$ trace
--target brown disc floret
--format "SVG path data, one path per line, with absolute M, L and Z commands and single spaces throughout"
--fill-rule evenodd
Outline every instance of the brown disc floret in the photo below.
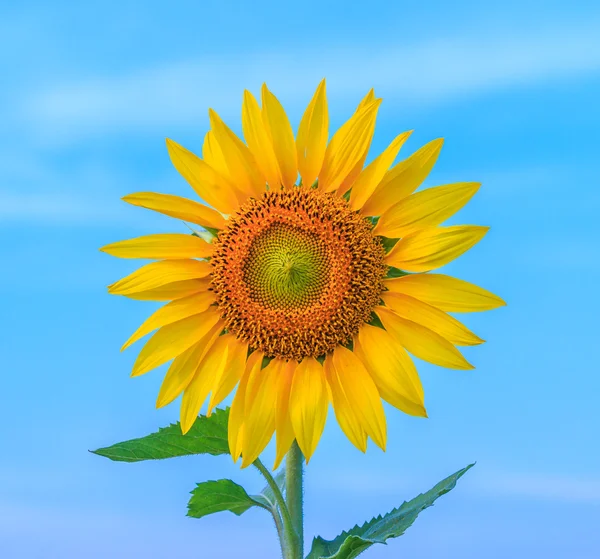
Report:
M 300 360 L 306 356 L 318 357 L 331 351 L 338 345 L 348 343 L 364 323 L 370 320 L 373 308 L 379 303 L 387 268 L 384 262 L 385 253 L 379 239 L 373 235 L 371 222 L 353 211 L 343 199 L 305 187 L 297 187 L 288 190 L 267 192 L 259 199 L 251 199 L 229 218 L 227 226 L 214 241 L 212 284 L 220 310 L 228 331 L 271 357 Z

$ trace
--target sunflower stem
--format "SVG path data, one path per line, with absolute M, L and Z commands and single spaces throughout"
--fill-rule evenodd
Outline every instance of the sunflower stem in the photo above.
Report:
M 283 523 L 282 530 L 275 515 L 274 515 L 283 556 L 284 559 L 296 559 L 295 550 L 297 543 L 297 539 L 295 530 L 288 506 L 277 483 L 269 471 L 260 460 L 257 458 L 253 464 L 260 472 L 266 480 L 274 495 L 278 507 L 281 514 L 281 519 Z
M 277 532 L 283 559 L 286 559 L 286 552 L 285 533 L 282 520 L 279 512 L 276 506 L 272 508 L 272 514 L 275 524 Z
M 286 456 L 286 490 L 287 504 L 289 511 L 293 528 L 296 536 L 296 540 L 293 553 L 290 555 L 291 559 L 303 559 L 303 543 L 304 539 L 303 530 L 303 455 L 295 440 Z

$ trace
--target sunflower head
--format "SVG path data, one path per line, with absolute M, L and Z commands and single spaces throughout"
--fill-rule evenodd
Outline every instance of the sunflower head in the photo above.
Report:
M 472 197 L 479 187 L 478 183 L 457 183 L 416 191 L 434 165 L 443 143 L 436 139 L 394 165 L 395 159 L 411 132 L 398 135 L 386 150 L 365 167 L 380 102 L 370 90 L 349 120 L 329 139 L 328 110 L 324 80 L 307 107 L 295 136 L 279 100 L 263 85 L 261 104 L 246 90 L 242 107 L 243 143 L 212 110 L 200 158 L 171 140 L 166 141 L 172 162 L 201 200 L 141 191 L 123 200 L 202 227 L 197 235 L 178 233 L 157 234 L 107 245 L 103 250 L 115 256 L 156 260 L 108 287 L 111 293 L 141 300 L 168 301 L 139 327 L 124 347 L 155 331 L 136 358 L 133 377 L 170 362 L 156 405 L 164 406 L 181 395 L 181 427 L 187 433 L 206 399 L 209 413 L 237 387 L 229 416 L 229 442 L 232 455 L 246 466 L 254 461 L 276 434 L 276 468 L 296 438 L 308 462 L 323 431 L 330 402 L 340 427 L 356 447 L 364 451 L 369 437 L 384 450 L 387 439 L 382 399 L 408 414 L 425 417 L 423 390 L 410 354 L 435 364 L 458 369 L 472 368 L 456 347 L 483 342 L 449 313 L 492 309 L 505 303 L 490 292 L 458 279 L 432 272 L 466 251 L 481 239 L 488 228 L 473 226 L 440 226 Z
M 260 199 L 251 199 L 230 217 L 228 225 L 214 242 L 212 281 L 215 297 L 228 331 L 269 357 L 300 362 L 303 358 L 324 356 L 340 345 L 347 345 L 363 323 L 369 321 L 373 310 L 380 300 L 387 267 L 384 263 L 385 253 L 380 240 L 372 234 L 372 225 L 368 220 L 351 210 L 346 202 L 338 197 L 312 188 L 299 187 L 286 190 L 265 192 Z

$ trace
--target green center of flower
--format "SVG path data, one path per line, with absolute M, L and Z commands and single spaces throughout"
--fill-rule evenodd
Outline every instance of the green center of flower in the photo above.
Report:
M 244 280 L 250 289 L 250 295 L 253 300 L 271 309 L 302 308 L 307 307 L 317 302 L 326 286 L 329 278 L 327 262 L 327 248 L 322 240 L 315 234 L 287 224 L 274 223 L 254 239 L 244 266 Z

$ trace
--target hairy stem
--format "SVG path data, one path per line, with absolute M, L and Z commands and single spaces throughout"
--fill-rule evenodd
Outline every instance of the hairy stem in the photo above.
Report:
M 303 559 L 303 553 L 303 467 L 303 455 L 295 440 L 286 457 L 286 490 L 287 504 L 292 524 L 296 537 L 295 553 L 289 555 L 293 559 Z
M 279 487 L 269 471 L 258 458 L 253 464 L 261 473 L 266 480 L 274 495 L 278 507 L 281 513 L 281 518 L 283 522 L 283 539 L 278 525 L 278 533 L 280 537 L 280 542 L 284 559 L 296 559 L 296 555 L 293 554 L 298 544 L 298 539 L 296 533 L 288 507 Z M 275 520 L 277 526 L 277 517 Z
M 273 506 L 271 510 L 272 515 L 274 520 L 280 544 L 281 551 L 283 559 L 286 559 L 286 552 L 285 533 L 281 517 L 279 512 L 276 506 Z

